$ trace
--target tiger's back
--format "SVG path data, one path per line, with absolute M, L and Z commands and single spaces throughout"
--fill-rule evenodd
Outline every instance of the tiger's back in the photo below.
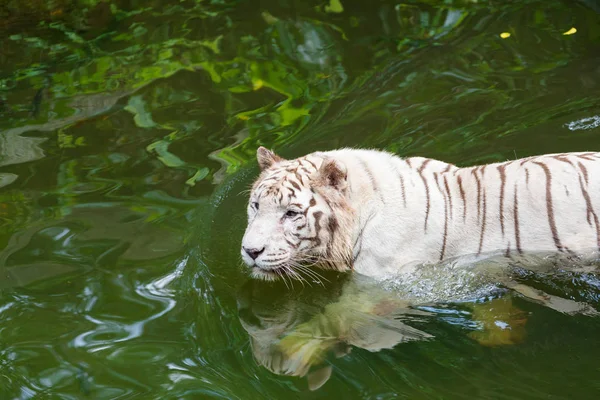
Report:
M 481 253 L 502 250 L 508 255 L 514 252 L 521 253 L 529 251 L 558 251 L 562 252 L 596 250 L 600 247 L 600 227 L 594 204 L 600 206 L 600 159 L 597 153 L 570 153 L 546 155 L 502 163 L 459 169 L 451 174 L 455 181 L 446 197 L 448 204 L 454 199 L 458 204 L 459 220 L 453 219 L 454 234 L 458 236 L 467 228 L 472 234 L 453 238 L 456 253 Z M 471 207 L 465 204 L 470 201 Z

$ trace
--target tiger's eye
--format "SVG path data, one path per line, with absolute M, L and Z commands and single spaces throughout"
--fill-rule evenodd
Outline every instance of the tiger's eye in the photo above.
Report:
M 259 208 L 259 203 L 257 202 L 253 202 L 252 205 L 257 211 Z
M 285 215 L 287 217 L 294 217 L 300 214 L 299 212 L 291 210 L 288 210 Z

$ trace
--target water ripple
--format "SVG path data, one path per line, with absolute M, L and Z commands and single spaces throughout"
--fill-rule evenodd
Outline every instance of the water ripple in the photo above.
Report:
M 586 130 L 593 129 L 600 126 L 600 115 L 596 115 L 598 116 L 589 117 L 574 121 L 570 122 L 564 125 L 571 131 L 582 130 Z

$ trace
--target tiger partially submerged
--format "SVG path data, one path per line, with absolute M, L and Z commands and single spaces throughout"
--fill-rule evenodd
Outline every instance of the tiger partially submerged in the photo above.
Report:
M 256 154 L 262 172 L 252 187 L 248 209 L 248 224 L 242 243 L 242 256 L 256 278 L 272 279 L 282 276 L 299 277 L 314 274 L 312 264 L 341 271 L 353 270 L 365 275 L 380 278 L 411 271 L 415 266 L 467 255 L 476 258 L 501 252 L 508 257 L 526 252 L 555 252 L 567 254 L 581 254 L 600 250 L 600 153 L 588 152 L 543 155 L 501 163 L 462 168 L 440 161 L 420 157 L 400 158 L 384 151 L 349 149 L 313 153 L 293 160 L 286 160 L 261 146 Z

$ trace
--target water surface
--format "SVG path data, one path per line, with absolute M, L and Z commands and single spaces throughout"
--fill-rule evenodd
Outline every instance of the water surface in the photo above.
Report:
M 568 314 L 505 289 L 494 274 L 488 279 L 427 269 L 421 279 L 386 290 L 357 278 L 327 275 L 331 283 L 303 288 L 250 282 L 237 254 L 245 223 L 245 190 L 256 175 L 255 148 L 265 144 L 287 157 L 344 146 L 383 148 L 404 156 L 429 156 L 462 165 L 499 161 L 548 152 L 596 150 L 600 147 L 600 6 L 593 0 L 569 1 L 291 1 L 213 1 L 33 0 L 0 3 L 0 397 L 8 399 L 227 398 L 439 398 L 547 399 L 596 398 L 599 392 L 600 320 L 591 311 L 599 307 L 600 283 L 593 269 L 574 272 L 559 261 L 549 269 L 514 269 L 512 278 L 547 294 L 591 306 L 585 313 Z

